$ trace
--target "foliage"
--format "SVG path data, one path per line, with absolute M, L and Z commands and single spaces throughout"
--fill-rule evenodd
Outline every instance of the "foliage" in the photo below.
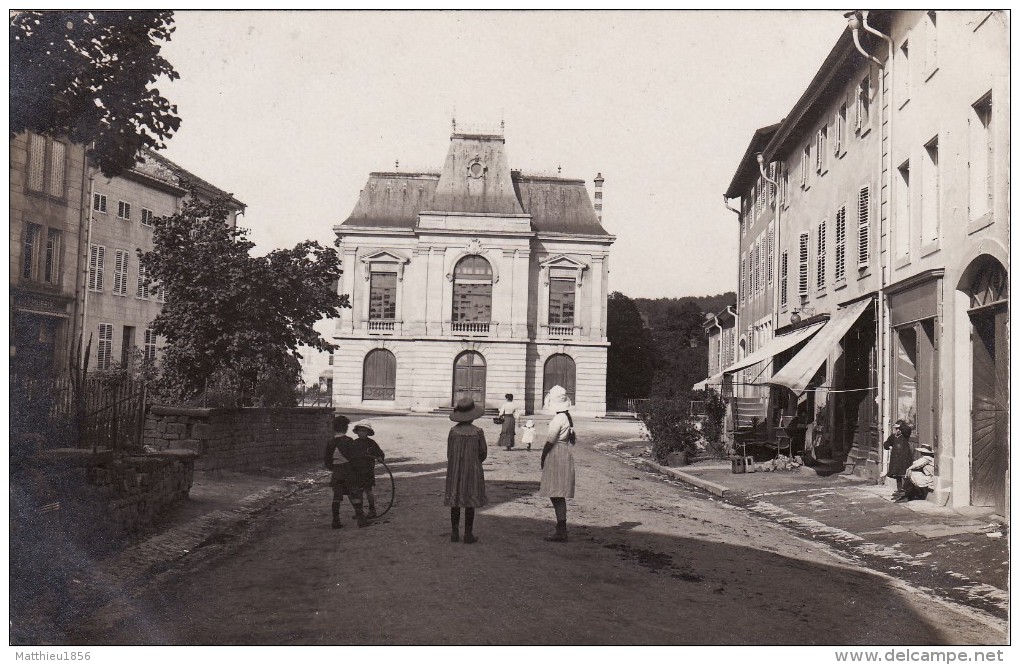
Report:
M 702 427 L 702 433 L 707 442 L 721 442 L 726 405 L 719 393 L 710 388 L 704 391 L 698 391 L 694 394 L 701 396 L 694 398 L 703 400 L 705 407 L 705 417 Z
M 15 13 L 10 21 L 9 35 L 10 79 L 10 136 L 29 130 L 42 134 L 67 137 L 74 143 L 95 145 L 92 155 L 105 175 L 112 176 L 132 167 L 142 147 L 159 149 L 181 126 L 176 108 L 151 85 L 163 76 L 172 81 L 180 77 L 169 62 L 160 55 L 161 42 L 169 41 L 174 30 L 172 11 L 28 11 Z
M 138 254 L 149 280 L 165 290 L 166 303 L 152 325 L 154 331 L 165 338 L 161 382 L 165 395 L 181 400 L 191 399 L 205 392 L 211 380 L 218 390 L 231 391 L 243 404 L 256 403 L 266 406 L 292 404 L 300 373 L 298 346 L 304 345 L 321 352 L 336 349 L 313 328 L 320 319 L 337 317 L 341 308 L 350 307 L 348 296 L 335 292 L 341 271 L 337 250 L 311 241 L 302 242 L 291 249 L 277 249 L 262 257 L 251 256 L 253 243 L 247 239 L 247 231 L 227 225 L 232 209 L 226 198 L 205 202 L 192 194 L 179 214 L 154 220 L 153 251 Z
M 664 463 L 670 453 L 686 452 L 691 457 L 697 452 L 697 444 L 701 434 L 689 412 L 690 402 L 690 394 L 679 393 L 672 395 L 656 394 L 645 403 L 644 411 L 639 414 L 645 428 L 644 436 L 652 441 L 652 453 L 657 462 Z
M 654 369 L 654 352 L 651 334 L 644 322 L 633 300 L 618 292 L 613 292 L 608 296 L 607 313 L 607 337 L 610 344 L 607 355 L 606 391 L 608 399 L 633 398 L 644 398 L 648 396 Z

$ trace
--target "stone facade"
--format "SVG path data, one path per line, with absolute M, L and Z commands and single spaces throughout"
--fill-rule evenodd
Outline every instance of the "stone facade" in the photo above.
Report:
M 339 346 L 333 369 L 334 405 L 426 411 L 451 407 L 458 395 L 471 394 L 495 408 L 509 392 L 530 412 L 540 409 L 547 381 L 566 382 L 579 414 L 605 414 L 606 306 L 608 291 L 608 250 L 614 239 L 601 226 L 583 181 L 553 176 L 531 176 L 509 169 L 501 134 L 453 134 L 444 168 L 434 173 L 372 172 L 352 214 L 335 228 L 345 270 L 339 292 L 350 295 L 353 309 L 342 311 L 334 337 Z M 463 281 L 488 294 L 463 296 L 461 267 L 470 263 L 479 273 Z M 457 309 L 467 301 L 477 308 L 467 315 Z
M 144 445 L 160 450 L 185 448 L 199 453 L 197 467 L 202 470 L 256 471 L 265 467 L 277 467 L 320 460 L 325 446 L 332 436 L 332 410 L 328 408 L 180 408 L 152 406 L 145 423 Z
M 740 199 L 741 256 L 737 330 L 746 336 L 769 318 L 764 351 L 784 334 L 861 309 L 860 315 L 823 349 L 815 341 L 828 339 L 825 327 L 817 327 L 817 338 L 770 355 L 759 380 L 770 399 L 770 417 L 795 411 L 795 401 L 807 405 L 805 416 L 824 428 L 829 452 L 866 476 L 881 478 L 886 463 L 880 444 L 898 418 L 913 425 L 913 441 L 935 447 L 938 486 L 931 500 L 956 506 L 991 505 L 1008 510 L 1008 292 L 1009 100 L 1008 15 L 989 11 L 871 11 L 855 16 L 796 105 L 780 124 L 758 130 L 725 196 Z M 774 277 L 752 282 L 750 236 L 758 240 L 769 223 L 776 236 L 766 247 L 765 265 Z M 808 358 L 818 358 L 818 373 L 808 381 L 790 381 L 793 374 Z M 736 365 L 752 351 L 737 342 L 737 360 L 730 381 L 748 374 Z

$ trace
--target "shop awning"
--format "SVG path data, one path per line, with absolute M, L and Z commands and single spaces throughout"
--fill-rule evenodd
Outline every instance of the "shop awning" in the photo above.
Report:
M 847 333 L 863 313 L 872 303 L 872 299 L 866 299 L 852 304 L 833 313 L 830 319 L 813 339 L 777 373 L 767 380 L 767 384 L 785 387 L 798 394 L 803 392 L 812 378 L 827 359 L 831 351 Z
M 724 374 L 732 373 L 766 360 L 808 339 L 824 326 L 826 322 L 819 322 L 773 338 L 761 348 L 736 362 L 718 373 L 695 385 L 693 389 L 703 389 L 707 386 L 721 385 Z

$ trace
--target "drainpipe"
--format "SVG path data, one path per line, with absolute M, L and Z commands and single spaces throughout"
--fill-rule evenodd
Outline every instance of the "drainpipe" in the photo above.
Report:
M 853 32 L 855 44 L 861 53 L 880 68 L 879 89 L 879 174 L 888 195 L 888 214 L 891 221 L 894 208 L 894 195 L 892 176 L 892 165 L 894 106 L 894 90 L 892 84 L 886 94 L 886 79 L 892 79 L 894 72 L 894 46 L 893 39 L 868 24 L 869 11 L 847 13 L 848 26 Z M 880 441 L 885 440 L 891 433 L 890 418 L 885 417 L 887 406 L 893 403 L 892 396 L 886 393 L 890 388 L 890 364 L 887 360 L 889 343 L 887 339 L 887 304 L 885 295 L 891 250 L 882 252 L 882 239 L 885 235 L 885 219 L 881 213 L 881 195 L 879 191 L 879 229 L 880 285 L 877 296 L 876 319 L 877 372 L 879 384 L 877 392 L 881 430 Z M 883 40 L 887 46 L 887 59 L 884 64 L 861 48 L 859 40 L 860 27 Z M 883 137 L 889 150 L 889 167 L 885 169 L 885 158 L 882 153 Z M 881 122 L 884 108 L 889 108 L 887 123 Z M 886 456 L 882 454 L 882 473 L 887 465 Z M 885 136 L 881 135 L 884 126 Z
M 776 191 L 775 199 L 776 205 L 775 222 L 774 220 L 775 234 L 773 248 L 773 255 L 770 259 L 773 265 L 773 297 L 772 320 L 773 325 L 772 332 L 774 337 L 778 326 L 779 310 L 778 305 L 779 257 L 781 253 L 780 249 L 781 215 L 782 205 L 779 200 L 780 188 L 779 183 L 768 177 L 764 166 L 765 162 L 762 153 L 757 153 L 756 158 L 762 179 L 774 186 Z
M 729 211 L 736 213 L 738 217 L 742 214 L 741 213 L 740 211 L 735 209 L 729 205 L 727 196 L 724 193 L 723 197 L 724 205 Z
M 739 228 L 738 230 L 738 254 L 736 263 L 737 263 L 738 274 L 737 279 L 737 303 L 736 307 L 739 311 L 740 285 L 740 254 L 739 247 L 740 241 Z M 742 215 L 741 211 L 735 209 L 729 205 L 727 196 L 724 192 L 723 196 L 724 206 L 729 210 L 737 214 L 739 222 Z M 739 318 L 735 310 L 734 314 L 735 324 L 735 330 L 739 329 Z M 734 359 L 736 356 L 735 351 L 734 353 Z
M 90 260 L 92 229 L 94 216 L 94 198 L 95 170 L 90 167 L 89 160 L 91 152 L 96 147 L 94 142 L 84 149 L 84 156 L 83 169 L 88 178 L 89 192 L 86 204 L 87 214 L 83 259 L 83 270 L 79 271 L 79 278 L 82 282 L 81 288 L 82 296 L 80 332 L 84 344 L 84 333 L 86 329 L 89 294 L 88 282 L 90 270 Z M 84 353 L 84 347 L 79 347 L 78 352 Z

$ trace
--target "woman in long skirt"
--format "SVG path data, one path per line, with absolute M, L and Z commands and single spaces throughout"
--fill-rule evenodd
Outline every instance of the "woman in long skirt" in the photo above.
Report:
M 498 443 L 499 446 L 510 450 L 514 447 L 515 441 L 515 417 L 517 413 L 517 408 L 513 401 L 514 397 L 513 394 L 505 394 L 506 401 L 501 407 L 498 414 L 503 418 L 502 427 Z
M 552 542 L 567 542 L 566 513 L 566 498 L 574 498 L 575 484 L 575 471 L 572 450 L 574 443 L 573 423 L 569 411 L 571 404 L 564 388 L 557 385 L 550 390 L 546 398 L 546 408 L 556 414 L 550 422 L 542 457 L 542 474 L 539 495 L 550 498 L 554 508 L 557 522 L 555 534 L 545 539 Z
M 462 397 L 449 418 L 456 423 L 451 429 L 448 436 L 448 462 L 444 505 L 451 508 L 451 542 L 460 541 L 459 527 L 461 508 L 465 508 L 465 530 L 463 542 L 469 544 L 478 541 L 473 533 L 474 511 L 487 503 L 482 464 L 488 453 L 483 431 L 471 422 L 483 414 L 484 404 L 476 405 L 471 397 Z

